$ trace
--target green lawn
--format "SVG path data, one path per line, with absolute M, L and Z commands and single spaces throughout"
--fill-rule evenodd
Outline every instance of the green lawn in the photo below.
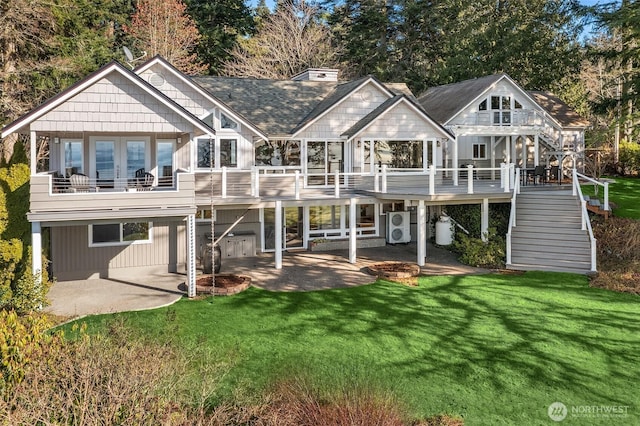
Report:
M 255 394 L 271 381 L 301 371 L 329 385 L 353 381 L 369 383 L 395 392 L 419 418 L 443 412 L 463 416 L 467 425 L 515 424 L 530 425 L 554 424 L 547 415 L 547 407 L 556 400 L 564 403 L 571 412 L 563 424 L 638 424 L 640 420 L 640 298 L 589 287 L 585 276 L 554 273 L 527 273 L 523 275 L 490 275 L 455 277 L 421 277 L 419 288 L 384 282 L 355 288 L 301 293 L 273 293 L 254 288 L 235 296 L 193 301 L 185 300 L 158 310 L 84 318 L 90 332 L 102 331 L 114 317 L 125 319 L 126 323 L 160 341 L 172 337 L 188 351 L 196 345 L 234 361 L 218 397 L 229 398 L 234 388 Z M 629 406 L 626 419 L 572 418 L 573 406 Z
M 609 200 L 617 206 L 613 211 L 614 215 L 621 217 L 640 219 L 640 178 L 628 178 L 614 177 L 615 183 L 609 183 Z M 582 188 L 584 195 L 594 195 L 594 184 L 585 184 Z M 598 187 L 598 197 L 603 201 L 603 187 Z

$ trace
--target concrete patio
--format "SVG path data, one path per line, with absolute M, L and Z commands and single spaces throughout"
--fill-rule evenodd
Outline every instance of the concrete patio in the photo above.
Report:
M 376 279 L 364 271 L 371 264 L 386 261 L 397 261 L 416 262 L 416 243 L 363 249 L 358 250 L 357 264 L 348 263 L 348 251 L 313 252 L 303 251 L 283 254 L 283 268 L 279 270 L 274 269 L 274 254 L 267 253 L 248 258 L 223 259 L 221 274 L 243 274 L 252 277 L 252 285 L 270 291 L 307 291 L 356 286 L 371 283 Z M 61 282 L 54 285 L 48 295 L 51 305 L 45 308 L 45 312 L 64 317 L 74 318 L 88 315 L 150 309 L 169 305 L 186 296 L 185 274 L 160 274 L 147 277 L 143 280 L 136 278 L 121 279 L 109 278 Z M 486 273 L 486 270 L 460 264 L 449 251 L 429 245 L 427 249 L 427 262 L 420 272 L 424 275 L 453 275 Z

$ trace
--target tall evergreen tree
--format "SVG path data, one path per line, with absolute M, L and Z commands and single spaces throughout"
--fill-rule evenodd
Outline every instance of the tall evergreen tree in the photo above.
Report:
M 200 60 L 207 64 L 209 74 L 216 75 L 220 73 L 222 64 L 230 59 L 232 50 L 240 37 L 245 37 L 252 34 L 254 30 L 254 20 L 250 9 L 243 0 L 187 0 L 187 11 L 195 21 L 201 36 L 197 50 Z

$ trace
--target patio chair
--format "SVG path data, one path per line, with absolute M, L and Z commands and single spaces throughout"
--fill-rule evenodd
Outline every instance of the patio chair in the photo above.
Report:
M 528 174 L 527 177 L 533 180 L 533 184 L 535 185 L 538 183 L 545 184 L 547 181 L 546 168 L 540 165 L 535 167 L 532 174 Z
M 136 188 L 139 190 L 143 191 L 147 191 L 151 190 L 155 179 L 155 177 L 152 173 L 145 172 L 140 176 L 136 176 Z
M 556 181 L 559 185 L 561 182 L 561 178 L 559 174 L 560 170 L 559 166 L 551 166 L 549 172 L 549 181 Z
M 77 173 L 79 174 L 74 174 L 70 176 L 69 181 L 71 191 L 76 192 L 88 192 L 90 189 L 90 181 L 89 177 L 83 174 Z

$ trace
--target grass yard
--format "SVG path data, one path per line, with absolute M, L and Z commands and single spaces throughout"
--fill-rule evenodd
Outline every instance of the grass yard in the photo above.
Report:
M 354 382 L 385 389 L 397 395 L 418 418 L 445 412 L 463 417 L 466 425 L 521 424 L 525 425 L 554 424 L 547 415 L 548 405 L 559 400 L 567 406 L 570 414 L 562 424 L 640 424 L 640 298 L 590 287 L 585 276 L 550 273 L 526 273 L 522 275 L 496 274 L 459 277 L 422 277 L 417 288 L 382 281 L 362 287 L 302 293 L 275 293 L 253 288 L 236 296 L 182 302 L 157 310 L 85 318 L 89 334 L 104 331 L 115 318 L 157 341 L 171 340 L 188 351 L 196 347 L 207 349 L 215 359 L 231 362 L 215 399 L 232 399 L 239 394 L 260 394 L 270 383 L 301 373 L 330 388 Z M 571 412 L 573 406 L 628 406 L 626 418 L 576 417 Z
M 614 177 L 615 183 L 609 183 L 609 198 L 610 202 L 615 203 L 616 207 L 613 211 L 614 215 L 621 217 L 631 218 L 640 220 L 640 178 L 630 178 Z M 582 186 L 583 193 L 590 196 L 594 195 L 594 184 L 586 184 Z M 598 196 L 602 201 L 604 188 L 598 187 Z

